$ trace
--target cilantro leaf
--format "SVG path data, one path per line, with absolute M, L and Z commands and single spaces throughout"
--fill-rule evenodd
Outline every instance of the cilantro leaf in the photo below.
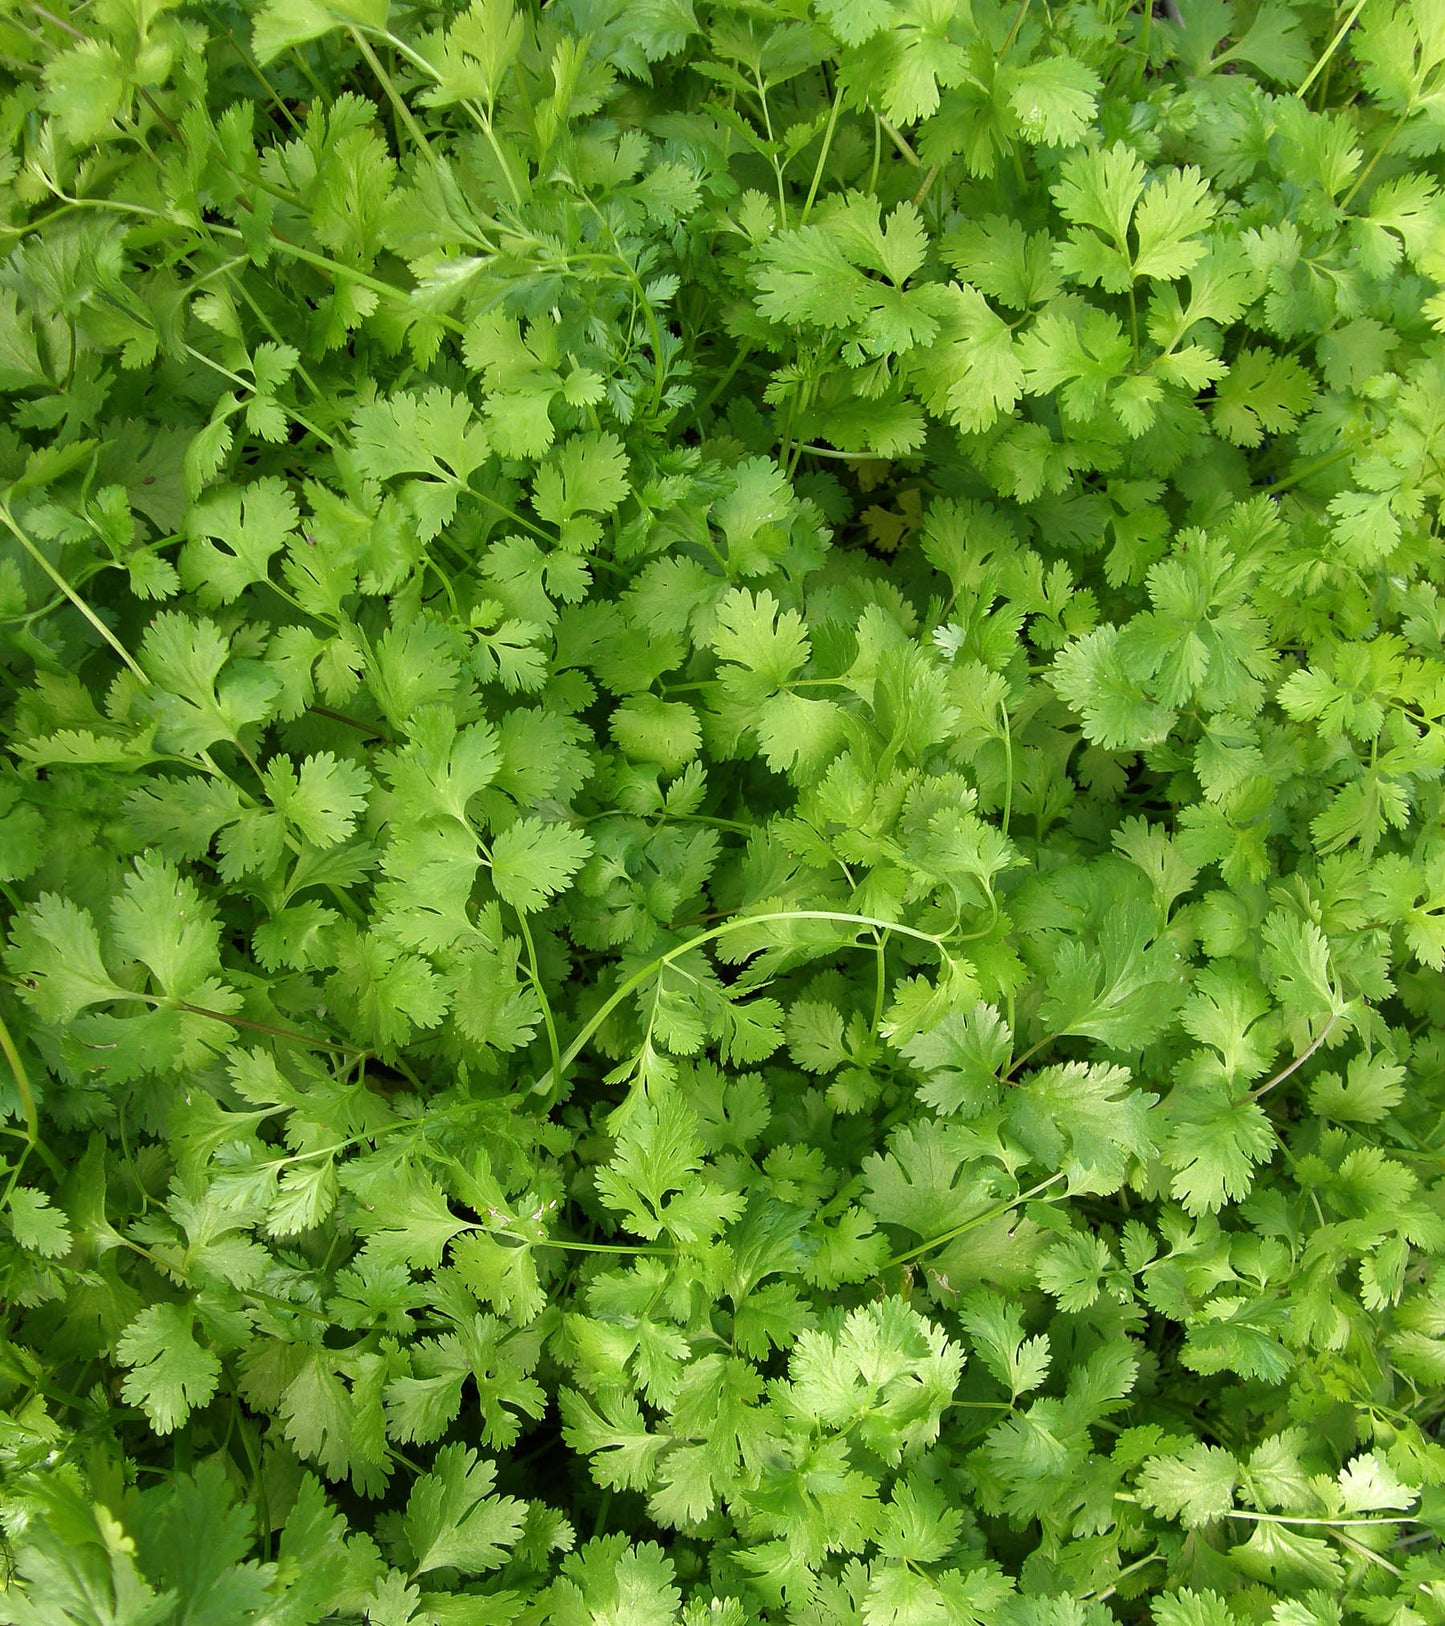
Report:
M 128 1402 L 142 1406 L 158 1434 L 170 1433 L 186 1420 L 194 1408 L 205 1405 L 215 1393 L 222 1366 L 215 1354 L 195 1340 L 194 1316 L 188 1306 L 163 1302 L 147 1306 L 125 1329 L 116 1343 L 117 1360 L 131 1368 L 121 1391 Z
M 523 913 L 534 912 L 547 900 L 566 887 L 593 851 L 591 839 L 580 830 L 528 816 L 520 819 L 499 834 L 493 843 L 490 864 L 493 883 L 502 899 Z

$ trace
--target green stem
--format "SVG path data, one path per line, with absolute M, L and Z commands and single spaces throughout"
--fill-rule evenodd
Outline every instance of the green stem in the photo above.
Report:
M 1009 833 L 1011 815 L 1013 770 L 1013 757 L 1010 720 L 1005 702 L 1000 701 L 1000 713 L 1003 725 L 1002 732 L 1006 763 L 1006 778 L 1002 811 L 1001 828 L 1003 834 L 1006 838 Z
M 1369 161 L 1340 201 L 1340 211 L 1347 210 L 1356 196 L 1368 181 L 1376 168 L 1416 109 L 1416 103 L 1412 101 L 1388 132 L 1371 157 Z
M 38 1113 L 28 1074 L 4 1018 L 0 1014 L 0 1049 L 11 1069 L 19 1096 L 26 1127 L 26 1137 L 31 1145 L 37 1145 L 39 1138 Z
M 254 379 L 248 380 L 222 365 L 187 343 L 183 345 L 183 350 L 195 360 L 212 369 L 253 396 L 260 395 Z M 337 443 L 333 437 L 312 423 L 294 408 L 277 399 L 276 404 L 286 416 L 310 433 L 330 449 L 335 450 Z
M 897 460 L 887 455 L 864 451 L 847 451 L 818 446 L 811 443 L 803 443 L 797 447 L 797 456 L 805 455 L 850 462 L 891 462 Z
M 1263 494 L 1274 495 L 1289 489 L 1347 457 L 1352 455 L 1352 448 L 1344 447 L 1310 461 L 1289 475 L 1262 488 Z
M 698 934 L 653 960 L 618 986 L 582 1028 L 562 1056 L 560 1066 L 546 1079 L 533 1086 L 535 1093 L 561 1089 L 567 1071 L 616 1009 L 661 970 L 696 949 L 747 928 L 778 922 L 807 920 L 851 925 L 900 934 L 942 949 L 944 940 L 936 935 L 876 917 L 845 912 L 817 910 L 785 910 L 734 918 Z
M 496 139 L 489 112 L 485 113 L 473 100 L 463 100 L 461 105 L 481 131 L 488 142 L 503 172 L 515 204 L 521 205 L 522 197 L 509 162 Z M 402 39 L 388 30 L 383 30 L 383 36 L 388 44 L 415 69 L 437 83 L 442 83 L 441 77 L 434 65 Z
M 809 189 L 801 211 L 800 224 L 805 223 L 813 206 L 821 181 L 825 163 L 829 153 L 841 108 L 842 91 L 841 84 L 835 91 L 833 103 Z M 786 224 L 780 220 L 780 225 Z
M 296 1031 L 184 1002 L 178 1002 L 175 1008 L 249 1031 L 253 1031 L 303 1045 L 309 1048 L 353 1056 L 362 1056 L 370 1053 L 356 1047 L 332 1042 Z
M 672 1247 L 643 1245 L 615 1245 L 592 1243 L 560 1238 L 523 1238 L 514 1233 L 493 1231 L 488 1234 L 520 1242 L 531 1247 L 551 1247 L 561 1250 L 619 1256 L 647 1255 L 662 1257 L 676 1257 L 677 1249 Z
M 771 165 L 774 170 L 778 201 L 780 226 L 787 226 L 787 208 L 783 166 L 779 162 L 777 155 L 778 144 L 774 133 L 768 105 L 766 87 L 760 75 L 755 71 L 754 80 L 758 93 L 768 144 Z
M 947 1243 L 964 1233 L 1004 1214 L 1039 1195 L 1065 1178 L 1061 1170 L 1028 1190 L 979 1214 L 911 1249 L 888 1260 L 882 1268 L 886 1270 L 902 1266 Z
M 138 664 L 107 626 L 74 590 L 69 583 L 31 541 L 19 527 L 6 504 L 0 501 L 0 520 L 34 561 L 135 676 L 149 688 L 149 680 Z
M 359 28 L 351 27 L 348 31 L 349 36 L 367 63 L 420 153 L 430 154 L 430 143 L 384 66 Z
M 88 37 L 81 31 L 32 0 L 31 10 L 37 17 L 77 41 L 86 42 Z
M 1139 60 L 1135 77 L 1135 87 L 1136 93 L 1142 90 L 1144 78 L 1148 68 L 1150 43 L 1154 5 L 1153 0 L 1144 0 L 1144 16 L 1139 42 Z
M 1031 0 L 1020 0 L 1011 23 L 1009 30 L 996 55 L 996 62 L 1001 63 L 1013 44 L 1026 15 Z
M 921 206 L 925 198 L 942 171 L 942 165 L 934 164 L 926 173 L 924 179 L 914 194 L 912 201 L 916 207 Z
M 4 1055 L 13 1075 L 25 1123 L 25 1141 L 39 1155 L 56 1178 L 63 1178 L 64 1170 L 45 1145 L 40 1135 L 37 1106 L 27 1070 L 4 1018 L 0 1015 L 0 1054 Z
M 700 403 L 699 410 L 704 411 L 710 408 L 730 384 L 737 371 L 751 353 L 751 346 L 745 344 L 739 348 L 718 383 L 705 400 Z
M 1302 100 L 1315 80 L 1328 65 L 1349 31 L 1354 25 L 1364 7 L 1366 0 L 1356 0 L 1355 4 L 1326 47 L 1324 51 L 1295 92 Z
M 1332 1014 L 1319 1034 L 1298 1057 L 1249 1094 L 1251 1100 L 1257 1100 L 1264 1094 L 1289 1077 L 1316 1053 L 1324 1043 L 1336 1024 L 1339 1014 L 1338 1010 Z
M 871 1032 L 875 1039 L 881 1027 L 884 1012 L 886 995 L 886 934 L 879 931 L 876 935 L 876 953 L 877 959 L 875 985 L 875 998 Z
M 496 137 L 491 117 L 469 101 L 463 104 L 481 130 L 505 179 L 514 204 L 519 208 L 523 201 L 523 196 L 505 151 Z
M 329 274 L 355 283 L 370 290 L 380 297 L 410 305 L 410 299 L 405 291 L 355 268 L 295 244 L 273 232 L 268 241 L 279 252 Z M 239 229 L 208 221 L 207 231 L 244 242 L 246 237 Z M 156 211 L 97 202 L 97 206 L 114 207 L 170 221 L 170 217 Z M 455 318 L 438 312 L 437 319 L 456 333 L 464 332 L 464 324 Z M 69 200 L 89 204 L 94 200 Z
M 1365 1517 L 1339 1518 L 1297 1516 L 1274 1514 L 1236 1509 L 1229 1512 L 1228 1517 L 1254 1522 L 1326 1527 L 1371 1527 L 1394 1528 L 1402 1524 L 1416 1524 L 1424 1521 L 1407 1516 L 1376 1518 Z
M 538 967 L 535 945 L 525 913 L 520 910 L 516 910 L 522 937 L 526 948 L 528 977 L 538 998 L 549 1047 L 553 1076 L 561 1077 L 561 1061 L 559 1041 L 554 1017 Z
M 923 164 L 904 136 L 887 119 L 879 118 L 879 125 L 899 153 L 911 167 L 922 170 Z

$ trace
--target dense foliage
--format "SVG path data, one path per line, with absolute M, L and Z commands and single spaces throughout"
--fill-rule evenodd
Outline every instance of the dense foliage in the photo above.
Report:
M 1181 0 L 1178 9 L 1089 0 L 482 0 L 14 0 L 0 20 L 0 528 L 3 1235 L 3 1621 L 32 1626 L 577 1626 L 1229 1625 L 1445 1622 L 1445 1134 L 1445 547 L 1438 525 L 1445 453 L 1445 0 Z

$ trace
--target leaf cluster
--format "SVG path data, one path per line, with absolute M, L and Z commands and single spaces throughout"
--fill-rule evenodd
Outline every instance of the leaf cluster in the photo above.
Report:
M 1176 7 L 1020 0 L 61 0 L 0 15 L 0 1622 L 21 1626 L 1110 1626 L 1442 1626 L 1445 1524 L 1445 803 L 1445 293 L 1445 8 L 1436 0 L 1186 0 Z

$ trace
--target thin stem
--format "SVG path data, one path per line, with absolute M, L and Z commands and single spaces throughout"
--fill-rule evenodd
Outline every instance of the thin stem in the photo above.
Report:
M 488 142 L 504 174 L 514 203 L 521 205 L 522 195 L 504 151 L 496 139 L 489 112 L 484 112 L 474 100 L 466 99 L 461 104 Z M 386 29 L 381 32 L 388 44 L 415 69 L 437 83 L 442 83 L 442 78 L 433 64 L 401 38 Z
M 996 55 L 996 62 L 1001 63 L 1013 44 L 1026 15 L 1031 0 L 1020 0 L 1011 23 L 1009 30 Z
M 1145 0 L 1144 9 L 1143 25 L 1140 31 L 1139 48 L 1139 59 L 1135 76 L 1135 92 L 1142 91 L 1144 79 L 1148 68 L 1150 44 L 1154 7 L 1153 0 Z
M 1342 1527 L 1370 1527 L 1395 1528 L 1402 1524 L 1416 1524 L 1424 1522 L 1416 1518 L 1403 1515 L 1396 1517 L 1356 1517 L 1340 1518 L 1297 1516 L 1231 1509 L 1227 1517 L 1255 1522 L 1335 1528 Z
M 618 986 L 582 1028 L 562 1056 L 560 1065 L 549 1077 L 532 1088 L 539 1093 L 546 1089 L 560 1089 L 567 1071 L 616 1009 L 663 969 L 698 948 L 750 927 L 787 921 L 810 921 L 829 922 L 895 932 L 942 949 L 944 940 L 937 936 L 902 924 L 865 915 L 823 910 L 785 910 L 737 917 L 698 934 L 653 960 Z
M 920 206 L 940 174 L 942 173 L 942 165 L 936 164 L 928 169 L 922 182 L 914 194 L 912 201 L 916 207 Z
M 258 398 L 260 393 L 254 378 L 249 380 L 227 368 L 187 343 L 183 345 L 185 353 Z M 335 439 L 310 421 L 294 408 L 272 396 L 275 403 L 284 414 L 314 436 L 330 449 L 335 450 L 337 443 Z
M 616 1245 L 592 1243 L 560 1238 L 523 1238 L 514 1233 L 493 1231 L 486 1234 L 503 1237 L 534 1247 L 550 1247 L 562 1250 L 620 1256 L 646 1255 L 662 1257 L 675 1257 L 678 1251 L 675 1247 L 645 1245 Z
M 887 135 L 898 152 L 912 168 L 923 169 L 922 162 L 904 136 L 886 119 L 880 117 L 878 121 L 883 133 Z
M 37 17 L 66 34 L 76 41 L 84 42 L 88 39 L 85 34 L 32 0 L 31 9 Z
M 838 460 L 848 462 L 891 462 L 896 460 L 885 454 L 863 451 L 838 450 L 809 443 L 802 443 L 797 448 L 798 457 L 805 454 L 821 458 Z
M 877 959 L 875 985 L 875 998 L 871 1032 L 876 1037 L 882 1024 L 886 995 L 886 933 L 876 933 L 877 947 L 876 951 Z
M 29 1147 L 39 1155 L 56 1178 L 63 1178 L 63 1168 L 46 1146 L 40 1136 L 37 1105 L 26 1067 L 4 1019 L 0 1014 L 0 1050 L 12 1071 L 25 1123 L 24 1137 Z
M 1383 140 L 1372 155 L 1369 161 L 1342 198 L 1340 204 L 1341 211 L 1348 209 L 1353 200 L 1372 175 L 1381 160 L 1390 149 L 1398 135 L 1415 111 L 1417 104 L 1413 100 L 1386 134 Z
M 39 1142 L 39 1131 L 37 1107 L 27 1072 L 4 1018 L 0 1014 L 0 1049 L 11 1069 L 19 1096 L 26 1127 L 26 1138 L 32 1146 Z
M 560 1046 L 554 1017 L 538 967 L 535 945 L 525 913 L 518 909 L 516 912 L 527 955 L 527 973 L 537 997 L 541 1011 L 549 1048 L 553 1076 L 560 1076 L 561 1070 Z
M 1338 1538 L 1345 1547 L 1399 1579 L 1403 1579 L 1404 1573 L 1400 1568 L 1353 1537 L 1339 1531 Z M 1420 1590 L 1425 1591 L 1425 1584 L 1420 1582 Z
M 1256 1100 L 1280 1083 L 1287 1079 L 1319 1050 L 1336 1024 L 1339 1016 L 1339 1012 L 1333 1012 L 1320 1033 L 1298 1057 L 1251 1093 L 1250 1099 Z
M 1343 447 L 1309 462 L 1291 474 L 1262 488 L 1264 495 L 1274 495 L 1291 488 L 1352 454 L 1351 448 Z
M 603 260 L 620 266 L 633 291 L 633 295 L 647 328 L 654 359 L 654 382 L 650 412 L 655 416 L 660 409 L 665 391 L 666 375 L 666 360 L 661 328 L 646 290 L 634 266 L 623 253 L 612 223 L 591 197 L 579 192 L 580 200 L 591 210 L 613 242 L 613 253 L 597 256 Z
M 348 29 L 349 36 L 362 55 L 420 152 L 429 154 L 430 146 L 426 136 L 382 63 L 360 29 L 354 26 Z
M 768 105 L 766 87 L 760 75 L 755 70 L 754 81 L 757 89 L 768 142 L 771 164 L 774 169 L 778 200 L 780 225 L 787 225 L 787 208 L 783 167 L 777 156 L 778 144 L 774 133 Z
M 1062 1035 L 1058 1034 L 1048 1034 L 1033 1045 L 1015 1060 L 1012 1061 L 1003 1076 L 1002 1081 L 1007 1082 L 1028 1060 Z
M 1302 100 L 1315 80 L 1327 67 L 1347 34 L 1354 25 L 1366 4 L 1366 0 L 1356 0 L 1355 4 L 1326 47 L 1324 51 L 1306 77 L 1299 86 L 1296 93 Z
M 235 291 L 241 297 L 272 341 L 279 347 L 284 346 L 286 342 L 268 315 L 241 279 L 232 276 L 231 283 Z M 298 360 L 294 371 L 318 401 L 325 403 L 329 399 L 315 381 L 304 364 Z M 246 256 L 238 256 L 220 268 L 228 273 L 234 268 L 248 264 Z M 206 276 L 216 274 L 209 271 Z M 197 282 L 205 279 L 197 278 Z
M 355 268 L 295 244 L 273 231 L 268 240 L 278 252 L 365 288 L 386 299 L 410 304 L 409 296 L 405 291 Z M 128 205 L 111 204 L 100 200 L 72 200 L 89 206 L 112 207 L 169 221 L 170 217 L 155 211 Z M 246 236 L 239 229 L 208 221 L 207 230 L 243 242 Z M 435 318 L 458 334 L 464 330 L 464 324 L 456 318 L 437 312 Z
M 311 713 L 350 727 L 380 742 L 391 745 L 396 743 L 393 737 L 375 724 L 362 721 L 342 713 L 320 705 L 312 704 L 306 708 Z
M 298 137 L 302 132 L 302 127 L 287 103 L 277 92 L 265 75 L 247 42 L 240 37 L 217 16 L 212 5 L 203 0 L 201 8 L 205 13 L 216 36 L 223 35 L 260 84 L 272 106 Z
M 917 1246 L 888 1260 L 882 1268 L 886 1270 L 904 1265 L 953 1240 L 960 1235 L 1008 1212 L 1039 1195 L 1065 1178 L 1064 1173 L 1059 1171 L 1042 1182 L 1010 1199 L 982 1212 Z
M 33 560 L 119 657 L 132 674 L 148 687 L 150 681 L 138 664 L 107 626 L 74 590 L 69 583 L 31 541 L 19 527 L 6 504 L 0 501 L 0 519 Z
M 491 117 L 469 100 L 463 104 L 478 125 L 494 156 L 507 184 L 514 205 L 521 207 L 523 196 L 505 151 L 496 137 Z
M 842 88 L 840 83 L 835 92 L 833 103 L 809 189 L 801 211 L 800 224 L 805 223 L 814 204 L 834 135 L 842 104 Z
M 363 1056 L 369 1053 L 354 1046 L 332 1042 L 296 1031 L 184 1002 L 178 1002 L 175 1008 L 250 1031 L 254 1031 L 304 1045 L 310 1048 L 353 1056 Z
M 705 400 L 699 403 L 698 411 L 707 411 L 719 397 L 727 388 L 738 370 L 751 353 L 751 346 L 745 344 L 739 348 L 718 383 Z
M 1092 1599 L 1102 1602 L 1113 1596 L 1117 1592 L 1118 1582 L 1127 1576 L 1138 1571 L 1156 1560 L 1163 1561 L 1163 1555 L 1156 1550 L 1129 1565 L 1117 1573 L 1113 1581 L 1106 1589 L 1084 1593 L 1079 1601 L 1083 1602 Z
M 1004 746 L 1006 763 L 1006 777 L 1001 824 L 1002 833 L 1006 838 L 1009 834 L 1013 787 L 1013 757 L 1010 720 L 1005 702 L 1001 700 L 999 706 L 1002 723 L 1002 738 Z

